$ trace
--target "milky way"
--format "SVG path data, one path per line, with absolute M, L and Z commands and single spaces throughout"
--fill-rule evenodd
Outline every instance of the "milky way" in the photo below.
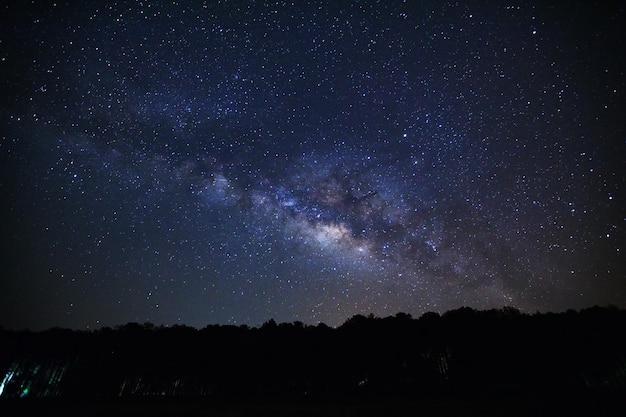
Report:
M 0 179 L 3 253 L 0 304 L 0 325 L 12 328 L 96 328 L 134 321 L 198 326 L 217 323 L 258 325 L 269 319 L 338 325 L 354 314 L 390 315 L 401 311 L 416 315 L 466 306 L 483 309 L 509 305 L 530 313 L 611 304 L 626 307 L 625 212 L 626 169 L 624 11 L 619 5 L 576 2 L 561 7 L 536 4 L 409 2 L 102 2 L 90 6 L 48 2 L 2 6 L 0 46 L 1 103 Z

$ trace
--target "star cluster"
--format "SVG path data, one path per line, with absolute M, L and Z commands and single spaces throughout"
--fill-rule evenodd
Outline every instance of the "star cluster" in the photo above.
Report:
M 461 307 L 490 308 L 508 305 L 527 311 L 555 311 L 608 303 L 626 307 L 624 245 L 626 184 L 624 10 L 619 4 L 578 2 L 565 5 L 489 2 L 249 2 L 103 1 L 88 5 L 69 2 L 20 2 L 1 6 L 0 65 L 0 174 L 3 267 L 0 289 L 0 326 L 98 328 L 132 321 L 203 326 L 209 323 L 259 324 L 269 319 L 338 325 L 354 314 L 390 315 L 402 311 L 415 315 Z

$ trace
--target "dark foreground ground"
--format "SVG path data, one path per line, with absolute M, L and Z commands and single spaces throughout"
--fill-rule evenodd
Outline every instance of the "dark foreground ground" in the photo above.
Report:
M 68 417 L 81 416 L 121 416 L 154 417 L 178 416 L 183 417 L 242 417 L 246 416 L 267 417 L 297 416 L 301 417 L 396 416 L 420 416 L 424 417 L 473 416 L 531 416 L 535 417 L 574 416 L 617 416 L 621 417 L 626 415 L 626 397 L 619 394 L 596 394 L 596 395 L 532 398 L 528 397 L 506 398 L 435 398 L 416 400 L 401 399 L 336 401 L 325 403 L 293 403 L 283 404 L 261 401 L 242 403 L 219 403 L 197 400 L 165 400 L 155 399 L 147 400 L 119 401 L 64 402 L 53 400 L 7 400 L 0 402 L 0 416 L 64 416 Z
M 271 321 L 258 328 L 213 325 L 201 330 L 180 326 L 170 328 L 132 323 L 117 328 L 86 332 L 58 329 L 38 333 L 0 331 L 0 417 L 9 416 L 185 416 L 189 417 L 254 416 L 427 416 L 569 416 L 626 416 L 626 339 L 622 338 L 626 324 L 626 310 L 596 307 L 578 312 L 525 315 L 511 308 L 483 311 L 463 308 L 440 315 L 432 312 L 416 319 L 404 314 L 386 318 L 355 316 L 336 330 L 323 325 L 307 326 L 301 323 L 279 324 Z

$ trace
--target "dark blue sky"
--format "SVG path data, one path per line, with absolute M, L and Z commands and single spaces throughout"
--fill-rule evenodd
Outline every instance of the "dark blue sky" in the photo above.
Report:
M 0 325 L 9 328 L 95 328 L 133 321 L 201 326 L 211 323 L 259 324 L 269 319 L 338 325 L 354 314 L 390 315 L 402 311 L 415 315 L 465 306 L 480 308 L 513 306 L 530 313 L 610 304 L 626 307 L 626 247 L 625 15 L 623 2 L 582 2 L 548 5 L 544 2 L 251 2 L 101 2 L 90 4 L 71 2 L 11 2 L 0 9 L 0 183 L 2 232 Z

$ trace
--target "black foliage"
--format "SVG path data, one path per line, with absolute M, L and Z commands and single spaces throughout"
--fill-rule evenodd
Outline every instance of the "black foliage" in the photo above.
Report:
M 509 307 L 485 312 L 463 307 L 443 314 L 428 313 L 417 319 L 403 313 L 385 318 L 356 315 L 336 329 L 323 325 L 309 326 L 299 322 L 278 324 L 271 319 L 259 328 L 212 325 L 200 330 L 185 326 L 166 327 L 134 323 L 89 332 L 54 329 L 38 333 L 0 330 L 0 375 L 4 398 L 60 397 L 65 398 L 207 397 L 219 399 L 264 398 L 307 400 L 350 398 L 414 398 L 437 395 L 533 395 L 537 393 L 618 392 L 626 390 L 626 343 L 622 335 L 626 325 L 626 311 L 611 307 L 569 312 L 527 315 Z

